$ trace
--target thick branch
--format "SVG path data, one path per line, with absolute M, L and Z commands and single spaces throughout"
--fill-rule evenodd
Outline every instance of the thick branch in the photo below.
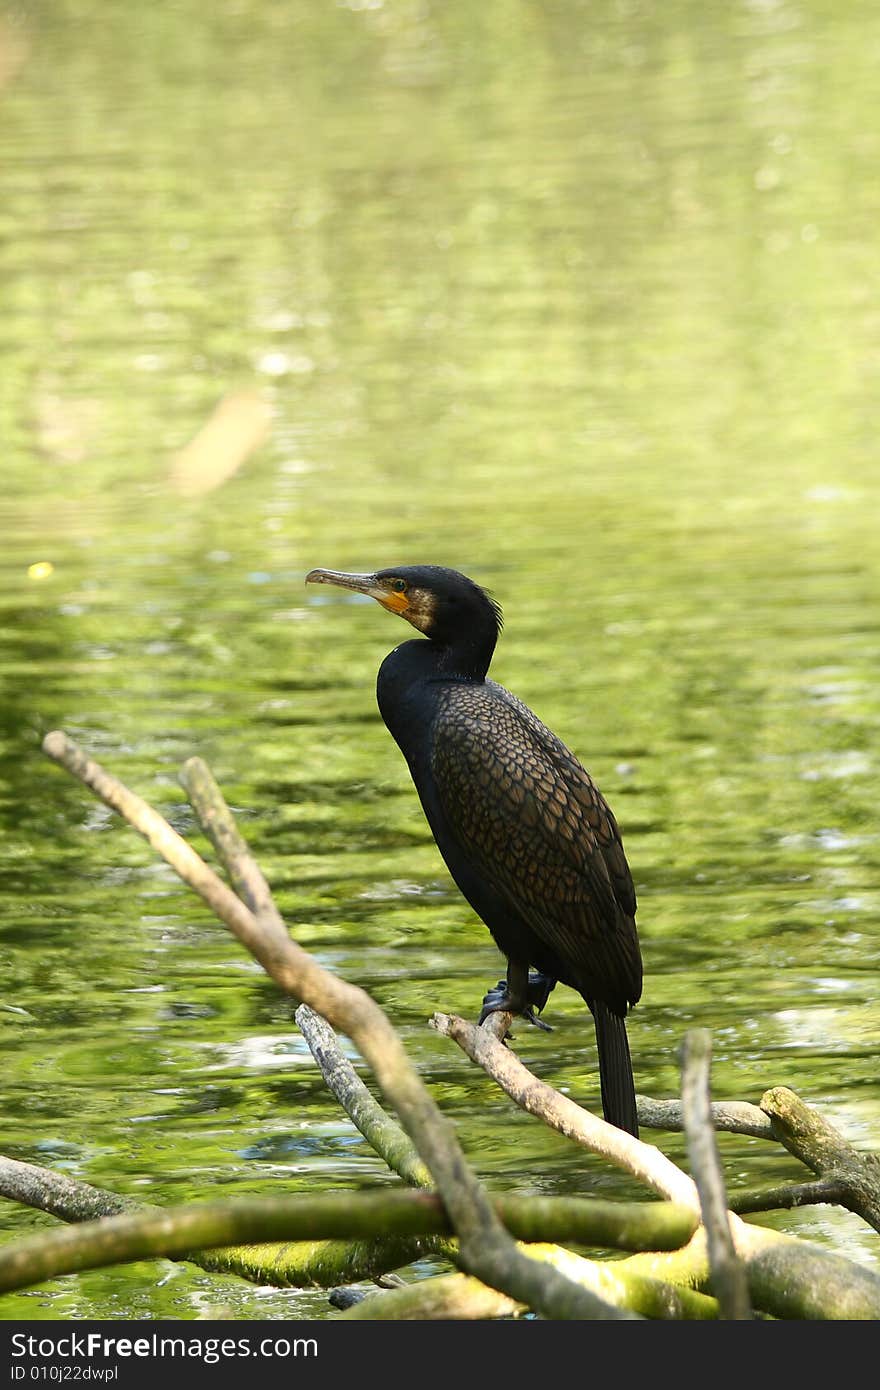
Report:
M 0 1248 L 0 1292 L 25 1287 L 62 1274 L 147 1258 L 189 1258 L 192 1253 L 246 1242 L 321 1241 L 378 1237 L 393 1240 L 400 1237 L 452 1233 L 451 1224 L 440 1198 L 431 1193 L 397 1190 L 243 1199 L 121 1214 L 39 1234 Z M 689 1238 L 695 1225 L 691 1213 L 664 1203 L 614 1203 L 586 1198 L 538 1198 L 507 1196 L 494 1199 L 496 1214 L 515 1237 L 529 1241 L 566 1239 L 586 1245 L 639 1249 L 675 1248 Z
M 770 1119 L 760 1108 L 745 1102 L 713 1102 L 711 1106 L 712 1123 L 716 1129 L 767 1139 L 777 1139 Z M 685 1131 L 684 1107 L 679 1099 L 658 1100 L 638 1095 L 636 1099 L 638 1120 L 641 1127 L 669 1131 Z M 496 1012 L 489 1015 L 481 1026 L 501 1043 L 509 1036 L 513 1040 L 511 1029 L 515 1021 L 514 1016 L 506 1012 Z
M 830 1179 L 843 1185 L 845 1193 L 840 1202 L 880 1232 L 880 1159 L 876 1154 L 861 1154 L 830 1124 L 788 1088 L 777 1087 L 765 1092 L 760 1105 L 771 1119 L 776 1136 L 788 1150 L 822 1178 Z
M 849 1260 L 787 1234 L 733 1220 L 736 1249 L 746 1266 L 752 1307 L 780 1318 L 795 1319 L 870 1317 L 880 1319 L 880 1277 Z M 615 1266 L 675 1284 L 684 1284 L 693 1288 L 709 1288 L 710 1270 L 704 1228 L 700 1228 L 686 1248 L 672 1253 L 637 1253 L 616 1262 Z

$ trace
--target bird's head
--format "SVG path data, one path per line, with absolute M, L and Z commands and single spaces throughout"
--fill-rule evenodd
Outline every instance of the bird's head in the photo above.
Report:
M 438 646 L 446 648 L 472 648 L 478 646 L 487 653 L 485 664 L 487 668 L 502 624 L 501 608 L 484 589 L 459 572 L 438 566 L 425 565 L 387 568 L 368 575 L 320 569 L 312 570 L 306 577 L 306 583 L 324 583 L 343 587 L 372 597 L 389 611 L 403 617 Z

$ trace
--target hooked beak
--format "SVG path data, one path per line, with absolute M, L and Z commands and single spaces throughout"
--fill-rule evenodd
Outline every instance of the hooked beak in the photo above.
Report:
M 403 615 L 408 607 L 408 600 L 406 594 L 392 591 L 373 574 L 362 574 L 341 572 L 324 569 L 314 569 L 306 575 L 306 584 L 313 583 L 330 584 L 364 594 L 374 599 L 391 612 Z

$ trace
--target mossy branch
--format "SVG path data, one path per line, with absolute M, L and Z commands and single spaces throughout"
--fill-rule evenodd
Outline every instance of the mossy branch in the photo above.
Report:
M 861 1217 L 876 1230 L 880 1231 L 880 1157 L 872 1153 L 862 1154 L 813 1108 L 804 1103 L 795 1092 L 785 1087 L 774 1087 L 762 1096 L 761 1107 L 771 1120 L 776 1136 L 787 1149 L 821 1178 L 839 1184 L 843 1191 L 840 1203 Z
M 413 1191 L 376 1191 L 368 1193 L 341 1193 L 241 1199 L 125 1213 L 35 1235 L 0 1249 L 0 1292 L 22 1288 L 62 1274 L 148 1258 L 184 1259 L 199 1251 L 199 1264 L 205 1250 L 251 1242 L 354 1240 L 380 1237 L 392 1243 L 406 1237 L 451 1234 L 452 1224 L 437 1194 Z M 516 1239 L 531 1241 L 566 1239 L 583 1245 L 627 1249 L 675 1249 L 691 1237 L 695 1223 L 692 1213 L 665 1203 L 615 1203 L 587 1198 L 519 1197 L 506 1195 L 492 1201 L 498 1218 Z M 262 1248 L 261 1267 L 266 1269 L 266 1250 Z

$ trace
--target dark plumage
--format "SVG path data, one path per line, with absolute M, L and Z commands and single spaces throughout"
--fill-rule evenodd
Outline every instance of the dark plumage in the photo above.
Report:
M 480 587 L 454 570 L 414 565 L 361 576 L 313 569 L 306 581 L 340 585 L 369 595 L 416 626 L 428 639 L 404 642 L 387 656 L 378 672 L 377 697 L 383 719 L 404 754 L 436 842 L 458 887 L 489 929 L 508 962 L 507 980 L 485 997 L 482 1017 L 498 1008 L 524 1014 L 535 1022 L 557 980 L 579 990 L 595 1017 L 604 1115 L 609 1121 L 637 1135 L 636 1105 L 624 1015 L 641 995 L 642 967 L 635 921 L 636 899 L 616 820 L 597 787 L 573 754 L 521 701 L 486 676 L 501 625 L 501 610 Z

